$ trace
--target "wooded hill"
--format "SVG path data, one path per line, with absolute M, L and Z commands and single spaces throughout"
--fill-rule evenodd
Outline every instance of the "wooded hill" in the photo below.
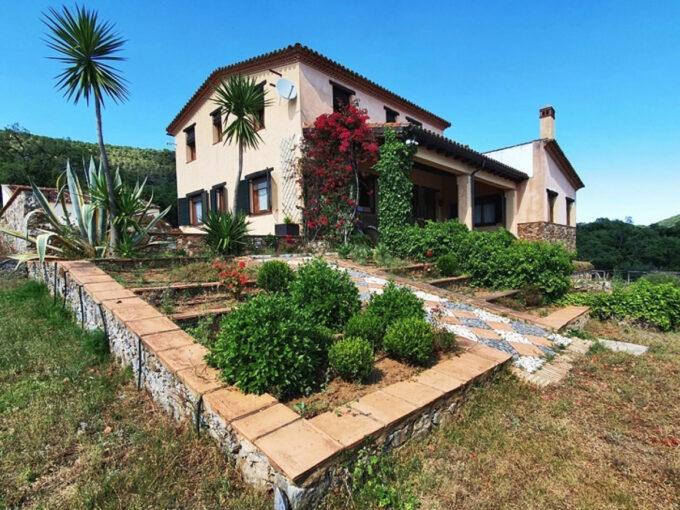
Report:
M 577 245 L 578 259 L 590 261 L 599 269 L 614 270 L 657 270 L 680 271 L 680 224 L 670 227 L 664 227 L 657 224 L 649 226 L 642 226 L 617 220 L 602 218 L 590 223 L 580 223 L 577 227 Z
M 72 140 L 35 135 L 15 125 L 6 129 L 0 130 L 0 184 L 29 184 L 30 179 L 39 186 L 54 187 L 59 174 L 64 171 L 67 159 L 73 168 L 81 173 L 92 155 L 97 162 L 99 157 L 98 144 Z M 176 181 L 174 151 L 150 149 L 123 146 L 107 145 L 109 158 L 112 169 L 119 168 L 124 181 L 131 183 L 147 178 L 146 190 L 153 193 L 153 202 L 163 208 L 171 204 L 173 208 L 166 219 L 176 226 Z

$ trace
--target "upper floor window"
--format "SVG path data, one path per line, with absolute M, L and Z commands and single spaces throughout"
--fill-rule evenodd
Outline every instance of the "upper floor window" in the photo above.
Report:
M 333 111 L 336 112 L 340 111 L 346 108 L 350 105 L 352 98 L 355 94 L 354 91 L 335 82 L 331 81 L 330 82 L 332 86 L 333 102 Z
M 423 127 L 423 126 L 422 122 L 419 121 L 408 116 L 405 117 L 408 123 L 417 127 Z
M 396 123 L 398 118 L 399 114 L 398 112 L 390 108 L 385 106 L 384 108 L 386 113 L 386 120 L 384 120 L 388 123 Z
M 211 112 L 212 126 L 213 143 L 217 143 L 221 141 L 223 136 L 222 117 L 221 108 L 219 108 Z
M 547 191 L 548 205 L 548 222 L 553 223 L 555 222 L 555 208 L 556 200 L 558 196 L 558 193 L 552 190 L 548 189 Z
M 192 125 L 184 130 L 185 135 L 186 151 L 186 161 L 190 162 L 195 160 L 197 156 L 196 149 L 195 128 L 195 124 Z
M 265 112 L 264 99 L 261 109 L 257 112 L 256 117 L 256 126 L 257 130 L 265 128 Z M 263 100 L 265 96 L 264 86 L 266 82 L 262 81 L 258 86 L 262 94 Z

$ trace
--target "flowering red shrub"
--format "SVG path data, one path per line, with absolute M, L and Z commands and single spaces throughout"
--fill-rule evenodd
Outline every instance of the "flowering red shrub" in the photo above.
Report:
M 313 128 L 305 131 L 300 165 L 304 204 L 303 221 L 307 237 L 314 239 L 320 234 L 345 241 L 357 222 L 358 184 L 360 168 L 371 168 L 377 160 L 378 148 L 371 129 L 367 124 L 368 116 L 365 111 L 350 105 L 343 111 L 320 115 L 314 122 Z
M 218 272 L 218 276 L 227 290 L 229 292 L 233 294 L 235 298 L 239 298 L 241 295 L 244 288 L 247 284 L 249 280 L 245 271 L 246 269 L 246 262 L 240 261 L 236 264 L 217 259 L 214 260 L 212 265 Z

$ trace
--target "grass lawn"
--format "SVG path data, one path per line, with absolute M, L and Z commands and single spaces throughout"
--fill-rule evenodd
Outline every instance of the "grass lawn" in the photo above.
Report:
M 199 438 L 188 429 L 178 426 L 153 405 L 149 397 L 135 389 L 129 372 L 123 371 L 107 356 L 102 334 L 83 333 L 58 306 L 54 307 L 44 287 L 24 280 L 0 279 L 0 508 L 30 507 L 45 508 L 210 508 L 244 509 L 271 508 L 269 497 L 250 488 L 240 480 L 235 470 L 208 437 Z
M 381 460 L 369 458 L 361 462 L 355 478 L 363 480 L 349 496 L 345 490 L 330 495 L 321 506 L 328 509 L 362 509 L 390 505 L 396 508 L 450 509 L 545 508 L 680 508 L 680 334 L 661 334 L 591 322 L 592 332 L 652 346 L 648 354 L 640 358 L 598 350 L 584 357 L 563 385 L 542 390 L 524 385 L 508 374 L 492 385 L 474 391 L 456 419 L 422 439 Z M 40 285 L 23 281 L 0 280 L 0 507 L 123 508 L 271 508 L 271 498 L 246 486 L 209 438 L 201 438 L 168 420 L 105 354 L 101 335 L 84 334 L 56 307 Z

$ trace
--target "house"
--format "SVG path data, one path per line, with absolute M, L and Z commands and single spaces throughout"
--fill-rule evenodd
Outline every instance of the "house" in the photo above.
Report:
M 175 138 L 179 227 L 186 232 L 197 232 L 207 209 L 227 210 L 235 186 L 238 190 L 239 206 L 248 214 L 253 234 L 273 234 L 276 225 L 289 218 L 299 222 L 300 194 L 297 181 L 296 161 L 303 132 L 318 117 L 354 100 L 367 112 L 377 134 L 387 126 L 418 144 L 411 176 L 414 184 L 413 209 L 415 220 L 443 220 L 455 218 L 474 229 L 490 229 L 502 226 L 520 237 L 559 240 L 575 248 L 576 191 L 584 185 L 554 139 L 554 108 L 541 109 L 541 137 L 536 141 L 483 154 L 446 137 L 443 132 L 452 125 L 448 121 L 309 48 L 298 44 L 214 70 L 167 126 L 167 133 Z M 248 75 L 267 90 L 272 104 L 260 113 L 262 143 L 258 149 L 245 152 L 243 179 L 237 184 L 237 148 L 222 141 L 222 118 L 210 97 L 220 80 L 232 74 Z M 365 178 L 359 206 L 365 222 L 375 221 L 375 179 Z M 283 78 L 295 86 L 297 94 L 289 99 L 276 93 L 275 86 Z

